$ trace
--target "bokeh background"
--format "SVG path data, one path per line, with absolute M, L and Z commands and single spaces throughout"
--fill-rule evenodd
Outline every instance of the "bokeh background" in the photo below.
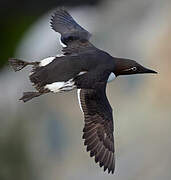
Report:
M 49 1 L 35 0 L 26 1 L 14 0 L 2 0 L 0 3 L 0 67 L 0 180 L 67 180 L 71 179 L 78 180 L 96 179 L 135 180 L 171 180 L 171 73 L 170 69 L 171 65 L 171 0 L 67 0 L 53 0 Z M 115 127 L 116 165 L 115 175 L 109 175 L 103 172 L 85 150 L 82 139 L 83 117 L 78 105 L 76 91 L 62 94 L 51 94 L 37 98 L 25 104 L 18 101 L 23 91 L 32 90 L 31 84 L 28 79 L 29 68 L 17 73 L 13 72 L 8 65 L 7 58 L 14 57 L 29 60 L 38 60 L 61 53 L 61 48 L 58 41 L 59 35 L 52 30 L 49 25 L 50 16 L 57 6 L 65 6 L 77 21 L 94 35 L 91 40 L 97 47 L 107 51 L 114 56 L 125 57 L 136 60 L 142 64 L 159 72 L 157 75 L 143 75 L 120 77 L 108 85 L 107 94 L 114 111 Z

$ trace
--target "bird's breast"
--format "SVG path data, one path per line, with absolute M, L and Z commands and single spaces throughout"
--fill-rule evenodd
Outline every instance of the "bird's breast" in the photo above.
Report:
M 109 82 L 113 81 L 116 77 L 116 76 L 113 72 L 109 75 L 108 79 L 108 83 Z

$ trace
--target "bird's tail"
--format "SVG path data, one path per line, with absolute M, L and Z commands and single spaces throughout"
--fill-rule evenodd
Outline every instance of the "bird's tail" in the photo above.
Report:
M 34 66 L 39 64 L 39 62 L 29 62 L 14 58 L 9 58 L 8 62 L 9 60 L 9 63 L 14 70 L 15 71 L 19 71 L 28 65 L 34 65 Z
M 35 97 L 37 97 L 43 94 L 44 93 L 36 92 L 24 92 L 23 95 L 19 100 L 23 100 L 21 101 L 26 102 L 30 100 Z

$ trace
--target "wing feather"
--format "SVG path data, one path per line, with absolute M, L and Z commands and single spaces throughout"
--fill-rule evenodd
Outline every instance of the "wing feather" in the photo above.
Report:
M 101 88 L 103 89 L 81 89 L 80 92 L 80 101 L 83 112 L 84 113 L 85 125 L 83 129 L 83 139 L 85 139 L 84 143 L 87 147 L 87 151 L 90 151 L 90 155 L 91 157 L 95 156 L 95 163 L 99 162 L 99 166 L 101 167 L 103 166 L 105 172 L 108 168 L 108 173 L 114 173 L 115 163 L 114 151 L 113 122 L 112 109 L 108 101 L 104 90 L 106 87 Z
M 63 8 L 58 8 L 52 16 L 50 23 L 53 30 L 61 34 L 61 40 L 65 45 L 69 46 L 73 47 L 73 41 L 86 42 L 90 39 L 91 35 L 89 32 L 79 25 L 67 11 Z M 71 45 L 72 43 L 72 46 Z

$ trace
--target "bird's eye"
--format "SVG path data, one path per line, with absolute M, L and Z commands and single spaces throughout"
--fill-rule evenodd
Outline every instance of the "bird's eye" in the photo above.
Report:
M 136 69 L 138 68 L 134 66 L 134 67 L 128 69 L 122 70 L 125 71 L 132 71 L 130 72 L 135 71 L 138 70 Z
M 131 69 L 132 71 L 136 71 L 137 69 L 137 67 L 132 67 Z

